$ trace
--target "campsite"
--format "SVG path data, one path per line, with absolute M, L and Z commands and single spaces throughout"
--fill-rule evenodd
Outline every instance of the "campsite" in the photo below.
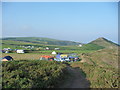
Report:
M 79 46 L 79 44 L 75 45 L 67 45 L 63 46 L 59 45 L 48 45 L 36 44 L 29 42 L 29 46 L 27 42 L 23 41 L 14 41 L 14 45 L 11 45 L 8 37 L 7 40 L 2 39 L 2 46 L 3 44 L 2 50 L 7 50 L 4 52 L 2 52 L 2 58 L 4 58 L 3 63 L 2 61 L 3 69 L 3 81 L 2 83 L 4 88 L 15 88 L 19 87 L 24 88 L 55 88 L 53 87 L 66 88 L 70 87 L 73 88 L 77 88 L 75 87 L 84 88 L 88 87 L 95 88 L 99 88 L 103 87 L 108 88 L 112 87 L 113 88 L 117 88 L 118 86 L 118 80 L 117 67 L 118 69 L 117 62 L 118 55 L 117 48 L 118 46 L 110 41 L 104 38 L 99 38 L 87 44 L 83 44 L 82 46 Z M 12 57 L 11 60 L 6 61 L 7 57 L 9 58 Z M 26 48 L 26 47 L 30 47 L 30 43 L 33 48 Z M 108 78 L 114 78 L 112 81 Z M 7 74 L 5 73 L 10 72 L 12 73 Z M 21 47 L 24 44 L 25 47 Z M 6 54 L 6 51 L 10 51 L 8 52 Z M 34 71 L 34 74 L 31 73 Z M 79 83 L 80 84 L 75 84 L 75 83 Z M 8 78 L 13 77 L 10 79 Z M 97 42 L 99 41 L 100 43 Z M 30 76 L 27 75 L 29 74 Z M 80 82 L 82 81 L 83 83 Z M 100 83 L 95 83 L 98 82 Z
M 1 25 L 0 50 L 0 63 L 1 67 L 0 71 L 0 89 L 45 89 L 43 88 L 64 89 L 88 89 L 114 89 L 118 90 L 120 88 L 119 73 L 119 66 L 118 64 L 120 56 L 119 53 L 120 49 L 120 45 L 118 33 L 118 19 L 120 8 L 120 4 L 119 0 L 51 0 L 17 0 L 2 0 L 0 4 L 1 8 L 0 12 L 1 16 L 1 20 L 0 27 Z

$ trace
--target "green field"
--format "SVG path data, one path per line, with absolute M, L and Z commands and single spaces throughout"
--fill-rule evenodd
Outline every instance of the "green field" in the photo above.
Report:
M 12 56 L 14 59 L 15 60 L 39 60 L 41 55 L 46 55 L 55 56 L 57 55 L 53 55 L 51 54 L 53 50 L 42 50 L 40 51 L 35 51 L 28 53 L 21 54 L 15 53 L 2 53 L 2 57 L 8 56 Z M 80 58 L 80 54 L 83 53 L 91 53 L 95 51 L 96 50 L 84 50 L 78 51 L 80 50 L 73 50 L 75 51 L 71 50 L 56 50 L 57 53 L 63 53 L 67 54 L 72 53 L 77 53 L 79 56 Z

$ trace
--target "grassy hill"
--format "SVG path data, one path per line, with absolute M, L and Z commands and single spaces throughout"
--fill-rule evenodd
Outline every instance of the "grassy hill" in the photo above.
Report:
M 89 43 L 88 44 L 84 44 L 81 48 L 81 50 L 97 50 L 105 48 L 105 47 L 97 45 L 98 44 Z
M 79 43 L 78 42 L 68 41 L 58 40 L 49 38 L 35 37 L 16 37 L 12 38 L 4 38 L 1 40 L 6 40 L 19 41 L 30 43 L 42 44 L 49 45 L 58 45 L 62 46 L 73 45 L 79 45 Z
M 87 44 L 83 44 L 83 46 L 82 47 L 78 47 L 79 44 L 81 44 L 77 42 L 67 41 L 58 40 L 54 39 L 46 38 L 30 37 L 17 37 L 12 38 L 4 38 L 0 41 L 2 41 L 2 48 L 8 48 L 8 47 L 12 49 L 25 49 L 20 47 L 21 46 L 32 46 L 36 47 L 34 48 L 35 50 L 40 47 L 42 49 L 46 47 L 49 47 L 50 49 L 59 48 L 62 50 L 83 50 L 81 51 L 86 50 L 97 50 L 107 48 L 117 49 L 117 47 L 118 45 L 104 38 L 99 38 Z
M 118 54 L 118 50 L 112 49 L 100 49 L 102 50 L 98 50 L 88 54 L 84 54 L 84 56 L 83 54 L 84 60 L 85 58 L 87 63 L 97 65 L 95 66 L 105 67 L 109 66 L 114 68 L 118 68 L 118 59 L 119 55 Z
M 81 47 L 79 47 L 77 46 L 81 43 L 69 41 L 55 40 L 57 39 L 44 38 L 30 37 L 15 37 L 13 38 L 3 38 L 2 41 L 2 48 L 8 48 L 8 47 L 12 49 L 23 49 L 19 46 L 35 46 L 37 48 L 41 47 L 42 48 L 49 47 L 50 49 L 59 48 L 63 50 L 65 49 L 66 50 L 96 50 L 103 49 L 104 47 L 94 44 L 85 44 Z
M 106 48 L 116 48 L 118 46 L 115 42 L 114 44 L 113 42 L 106 39 L 102 37 L 100 38 L 99 38 L 89 43 L 90 44 L 94 44 L 105 47 Z
M 83 73 L 90 82 L 91 83 L 90 88 L 118 88 L 119 86 L 119 82 L 118 77 L 119 79 L 118 68 L 118 59 L 120 56 L 119 54 L 118 56 L 118 50 L 116 49 L 105 48 L 105 49 L 98 50 L 91 53 L 87 53 L 81 54 L 81 57 L 83 62 L 76 62 L 71 64 L 71 66 L 75 68 L 78 67 L 82 69 L 83 71 Z

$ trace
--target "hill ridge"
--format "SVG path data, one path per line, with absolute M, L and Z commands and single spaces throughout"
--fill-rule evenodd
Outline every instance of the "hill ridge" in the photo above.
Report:
M 99 37 L 101 38 L 97 38 L 97 39 L 90 42 L 89 44 L 94 44 L 105 47 L 106 48 L 115 48 L 119 46 L 119 45 L 103 37 Z
M 41 44 L 52 45 L 61 45 L 59 46 L 67 45 L 65 46 L 70 45 L 78 45 L 82 43 L 78 42 L 72 41 L 63 40 L 59 40 L 50 38 L 40 37 L 8 37 L 6 38 L 2 38 L 2 40 L 9 40 L 18 41 L 29 42 Z

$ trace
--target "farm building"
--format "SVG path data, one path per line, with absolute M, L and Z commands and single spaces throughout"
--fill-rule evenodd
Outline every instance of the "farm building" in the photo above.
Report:
M 25 53 L 24 50 L 20 49 L 22 50 L 18 50 L 15 52 L 20 53 Z

